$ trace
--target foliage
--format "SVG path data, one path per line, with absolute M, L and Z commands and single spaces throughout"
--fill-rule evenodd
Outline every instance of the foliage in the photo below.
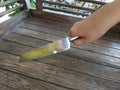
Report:
M 36 9 L 36 0 L 29 0 L 30 2 L 29 8 L 32 9 Z
M 35 8 L 36 6 L 36 4 L 34 3 L 30 3 L 30 7 Z
M 16 2 L 14 2 L 10 4 L 5 6 L 6 10 L 8 10 L 17 6 L 19 4 Z M 10 17 L 11 15 L 11 17 L 21 12 L 20 8 L 17 8 L 16 10 L 9 14 Z M 0 0 L 0 4 L 1 3 L 5 1 L 9 1 L 7 0 Z

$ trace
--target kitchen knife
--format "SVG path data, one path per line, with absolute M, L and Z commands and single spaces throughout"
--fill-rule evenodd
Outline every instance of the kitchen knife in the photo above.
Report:
M 44 57 L 47 56 L 58 53 L 65 51 L 71 48 L 70 45 L 70 41 L 73 41 L 79 38 L 80 37 L 76 37 L 70 38 L 71 37 L 67 37 L 65 38 L 64 38 L 60 40 L 54 41 L 54 42 L 44 46 L 38 48 L 31 51 L 27 52 L 26 53 L 22 55 L 20 60 L 24 61 L 31 60 Z

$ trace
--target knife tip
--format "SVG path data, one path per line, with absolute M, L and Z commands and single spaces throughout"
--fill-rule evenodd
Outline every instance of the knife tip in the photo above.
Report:
M 22 63 L 20 62 L 25 62 L 26 60 L 24 58 L 20 57 L 19 62 Z
M 21 56 L 19 60 L 19 62 L 23 62 L 31 60 L 23 56 Z

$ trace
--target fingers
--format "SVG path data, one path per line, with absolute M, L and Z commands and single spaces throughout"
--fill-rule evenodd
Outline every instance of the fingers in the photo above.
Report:
M 78 35 L 76 29 L 75 30 L 73 26 L 70 30 L 71 31 L 67 34 L 71 37 L 79 36 Z
M 80 38 L 75 40 L 72 42 L 76 45 L 80 45 L 84 43 L 85 43 L 83 36 L 85 35 L 82 35 L 82 33 L 80 29 L 80 26 L 79 28 L 75 26 L 77 25 L 73 25 L 73 26 L 70 30 L 68 34 L 70 37 L 77 37 L 75 36 L 80 37 L 82 38 Z
M 77 37 L 75 36 L 80 37 L 82 38 L 79 38 L 73 41 L 74 44 L 78 46 L 82 44 L 84 44 L 88 42 L 89 42 L 89 38 L 87 38 L 87 36 L 83 34 L 82 30 L 79 29 L 81 28 L 77 29 L 77 28 L 73 26 L 70 30 L 71 31 L 67 34 L 71 37 Z
M 72 27 L 71 27 L 69 32 L 69 36 L 73 37 L 77 36 L 81 36 L 79 37 L 83 36 L 85 30 L 84 26 L 85 27 L 83 23 L 83 21 L 79 21 L 75 23 L 74 23 Z M 84 31 L 83 32 L 83 30 L 84 30 Z
M 74 28 L 74 24 L 73 26 L 70 30 L 68 34 L 70 37 L 77 37 L 75 36 L 80 37 L 82 36 L 79 35 L 77 30 L 78 30 L 75 26 Z M 80 38 L 75 40 L 72 42 L 76 45 L 79 45 L 83 43 L 82 38 Z
M 78 46 L 83 44 L 87 43 L 87 41 L 84 37 L 79 39 L 78 39 L 72 42 L 74 43 L 74 44 Z

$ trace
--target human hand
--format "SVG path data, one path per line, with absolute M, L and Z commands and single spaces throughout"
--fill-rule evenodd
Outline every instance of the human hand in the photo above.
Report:
M 69 34 L 70 37 L 77 37 L 75 36 L 80 37 L 82 37 L 74 41 L 74 44 L 79 45 L 94 41 L 95 40 L 99 38 L 103 35 L 104 35 L 107 30 L 106 28 L 102 28 L 100 23 L 96 23 L 94 20 L 90 20 L 89 18 L 81 21 L 76 22 L 71 28 Z
M 69 36 L 74 37 L 83 37 L 74 41 L 74 42 L 76 45 L 80 45 L 86 43 L 91 42 L 99 38 L 103 35 L 109 30 L 110 30 L 110 28 L 119 22 L 120 22 L 120 6 L 119 8 L 120 4 L 120 0 L 116 0 L 111 3 L 107 4 L 106 5 L 102 7 L 94 13 L 93 14 L 89 16 L 85 19 L 81 21 L 76 22 L 71 28 L 69 34 Z

